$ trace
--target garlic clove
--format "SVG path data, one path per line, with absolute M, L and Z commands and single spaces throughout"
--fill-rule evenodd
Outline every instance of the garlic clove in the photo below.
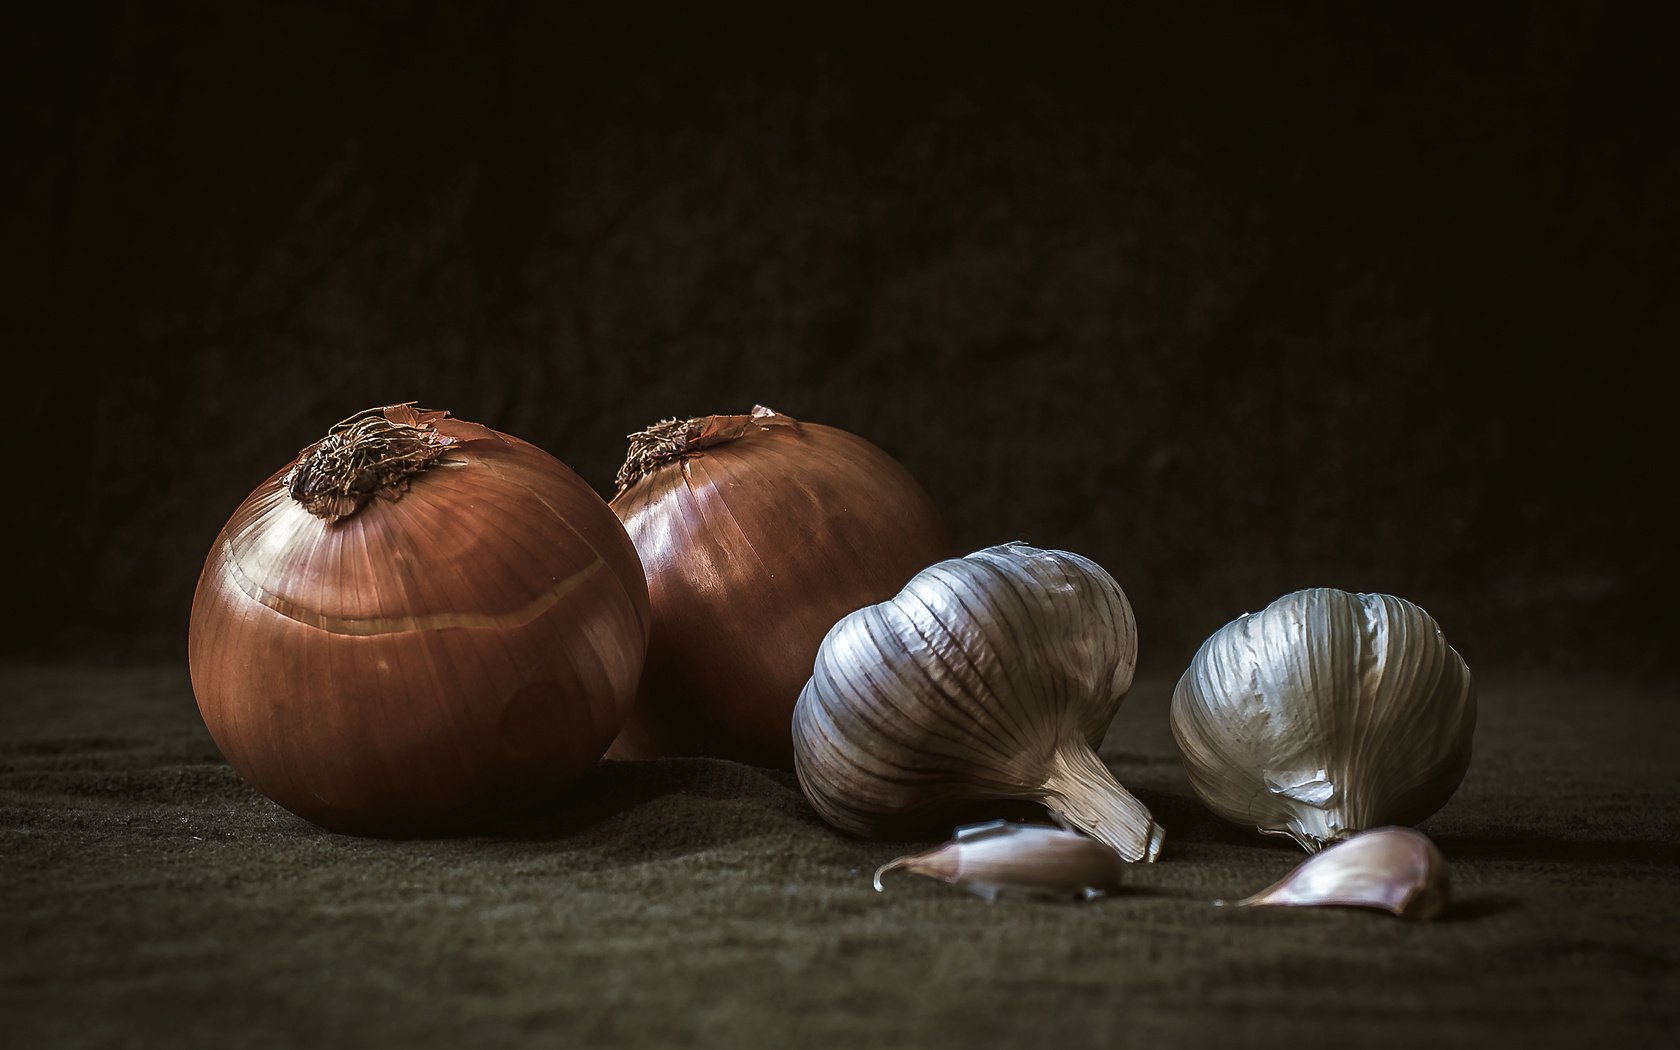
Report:
M 952 840 L 930 851 L 894 859 L 876 871 L 873 884 L 878 893 L 884 890 L 881 878 L 889 872 L 903 870 L 948 882 L 990 901 L 1005 892 L 1037 897 L 1090 899 L 1119 890 L 1126 862 L 1109 847 L 1077 832 L 1000 820 L 958 828 Z
M 913 838 L 950 825 L 952 815 L 980 801 L 1031 800 L 1115 850 L 1125 860 L 1155 860 L 1164 835 L 1144 805 L 1121 786 L 1094 751 L 1133 679 L 1137 650 L 1133 612 L 1119 584 L 1097 564 L 1072 552 L 1042 550 L 1017 542 L 928 566 L 890 600 L 852 612 L 827 632 L 794 712 L 792 731 L 796 770 L 806 798 L 827 822 L 854 835 Z
M 1435 845 L 1424 835 L 1411 828 L 1385 827 L 1358 833 L 1308 858 L 1278 883 L 1236 904 L 1240 906 L 1349 906 L 1379 909 L 1407 919 L 1426 920 L 1436 917 L 1449 902 L 1450 890 L 1446 862 Z
M 1175 689 L 1170 722 L 1193 787 L 1209 807 L 1227 820 L 1293 839 L 1310 853 L 1358 831 L 1386 824 L 1413 824 L 1430 816 L 1451 797 L 1469 765 L 1476 710 L 1474 683 L 1467 666 L 1425 610 L 1398 597 L 1321 588 L 1296 592 L 1222 627 L 1203 644 Z

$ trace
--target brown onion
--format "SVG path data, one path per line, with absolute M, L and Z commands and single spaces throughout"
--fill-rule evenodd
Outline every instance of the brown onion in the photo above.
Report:
M 281 806 L 332 830 L 380 836 L 449 832 L 553 796 L 597 762 L 622 724 L 642 667 L 650 621 L 645 585 L 635 550 L 605 503 L 571 470 L 533 445 L 441 412 L 397 405 L 353 415 L 263 483 L 241 504 L 214 543 L 194 596 L 189 637 L 189 665 L 199 708 L 212 737 L 235 770 Z
M 836 428 L 806 423 L 759 406 L 751 414 L 664 421 L 634 435 L 612 504 L 641 555 L 647 576 L 654 618 L 647 665 L 636 706 L 608 758 L 705 754 L 782 767 L 792 765 L 791 714 L 824 636 L 837 620 L 854 609 L 888 599 L 924 566 L 949 554 L 945 529 L 929 497 L 903 467 L 874 445 Z

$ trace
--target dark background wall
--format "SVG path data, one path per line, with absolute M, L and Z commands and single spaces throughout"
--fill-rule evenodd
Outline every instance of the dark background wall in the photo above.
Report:
M 4 636 L 10 657 L 179 658 L 194 577 L 217 528 L 249 489 L 338 418 L 367 405 L 414 398 L 520 435 L 555 453 L 606 492 L 627 431 L 660 417 L 744 410 L 755 402 L 862 433 L 902 459 L 944 507 L 965 548 L 1016 537 L 1087 552 L 1114 571 L 1137 605 L 1146 665 L 1170 671 L 1224 620 L 1303 585 L 1392 591 L 1429 607 L 1470 661 L 1664 672 L 1662 647 L 1674 636 L 1675 528 L 1653 496 L 1674 485 L 1667 362 L 1680 343 L 1675 281 L 1680 161 L 1667 102 L 1675 19 L 1607 5 L 1170 5 L 1096 21 L 1053 15 L 948 18 L 838 6 L 830 15 L 579 12 L 569 6 L 387 3 L 62 6 L 12 25 L 5 46 L 7 161 L 0 270 L 15 426 L 7 446 L 16 593 L 30 624 Z

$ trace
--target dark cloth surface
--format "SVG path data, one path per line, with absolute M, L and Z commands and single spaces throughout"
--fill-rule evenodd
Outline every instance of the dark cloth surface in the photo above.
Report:
M 1419 925 L 1357 910 L 1234 910 L 1209 903 L 1258 891 L 1301 859 L 1296 849 L 1218 823 L 1192 797 L 1166 727 L 1170 680 L 1148 679 L 1133 690 L 1103 749 L 1112 769 L 1149 804 L 1169 835 L 1159 864 L 1131 868 L 1131 891 L 1084 905 L 983 901 L 930 881 L 902 876 L 877 896 L 868 875 L 908 845 L 847 839 L 818 822 L 789 775 L 706 759 L 611 764 L 590 773 L 561 804 L 464 839 L 383 842 L 330 835 L 292 817 L 249 789 L 221 759 L 197 717 L 184 667 L 138 670 L 7 668 L 0 684 L 0 1025 L 9 1046 L 240 1045 L 912 1046 L 1459 1045 L 1669 1046 L 1679 1020 L 1676 784 L 1668 751 L 1678 723 L 1672 696 L 1603 681 L 1484 676 L 1475 762 L 1453 802 L 1424 825 L 1450 861 L 1456 901 L 1440 922 Z

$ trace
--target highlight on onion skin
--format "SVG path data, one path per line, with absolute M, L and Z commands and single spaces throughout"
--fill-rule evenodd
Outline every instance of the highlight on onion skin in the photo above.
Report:
M 879 448 L 843 430 L 795 420 L 759 405 L 751 414 L 665 421 L 635 434 L 612 506 L 634 542 L 646 572 L 653 613 L 652 638 L 637 704 L 607 758 L 704 755 L 785 768 L 792 766 L 791 716 L 825 633 L 844 614 L 891 596 L 921 568 L 949 554 L 946 530 L 929 497 L 905 469 Z
M 265 795 L 300 816 L 337 832 L 385 836 L 445 834 L 553 797 L 596 763 L 622 724 L 641 672 L 650 620 L 645 584 L 634 549 L 604 502 L 568 467 L 526 442 L 441 412 L 394 405 L 353 416 L 264 482 L 241 504 L 214 543 L 195 592 L 189 632 L 189 664 L 200 712 L 214 740 L 234 769 Z M 355 436 L 372 428 L 384 443 L 372 451 Z

